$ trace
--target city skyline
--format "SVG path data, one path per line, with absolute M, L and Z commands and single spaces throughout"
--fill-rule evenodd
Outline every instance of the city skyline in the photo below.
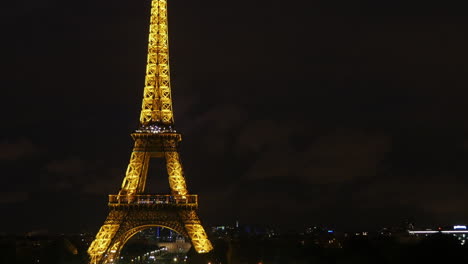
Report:
M 183 138 L 181 153 L 190 193 L 200 194 L 200 215 L 204 225 L 210 226 L 236 219 L 244 223 L 277 225 L 298 229 L 311 224 L 329 224 L 341 229 L 382 226 L 413 218 L 421 224 L 462 224 L 468 222 L 466 185 L 467 140 L 466 99 L 467 23 L 457 7 L 408 4 L 401 1 L 385 4 L 362 1 L 354 3 L 298 0 L 285 6 L 284 2 L 260 0 L 243 7 L 211 0 L 186 2 L 169 0 L 172 87 L 176 125 Z M 144 81 L 149 12 L 149 1 L 87 1 L 68 3 L 50 0 L 37 2 L 9 3 L 1 19 L 8 25 L 2 47 L 7 53 L 2 64 L 5 102 L 1 106 L 4 128 L 0 137 L 0 162 L 6 187 L 0 194 L 0 207 L 10 217 L 2 219 L 4 231 L 23 232 L 45 229 L 67 232 L 98 229 L 107 213 L 107 194 L 118 194 L 133 142 L 129 135 L 137 126 Z M 150 192 L 163 192 L 168 188 L 166 179 L 154 175 L 149 178 Z

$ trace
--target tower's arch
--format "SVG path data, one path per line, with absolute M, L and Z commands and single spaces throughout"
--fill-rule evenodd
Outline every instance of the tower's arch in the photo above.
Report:
M 88 250 L 91 257 L 90 264 L 109 264 L 114 263 L 120 255 L 122 249 L 126 242 L 134 235 L 140 231 L 152 226 L 158 226 L 170 229 L 189 239 L 195 250 L 200 253 L 205 253 L 210 251 L 212 247 L 202 226 L 195 211 L 197 205 L 191 203 L 190 195 L 184 196 L 174 196 L 143 195 L 133 197 L 130 201 L 123 198 L 114 200 L 112 196 L 109 204 L 111 208 L 110 212 L 104 224 L 99 231 L 95 239 Z M 169 201 L 163 203 L 160 201 Z
M 146 224 L 137 226 L 126 231 L 121 234 L 119 238 L 116 238 L 114 242 L 109 246 L 116 251 L 114 252 L 109 252 L 113 255 L 112 259 L 116 260 L 121 258 L 122 251 L 130 240 L 138 233 L 147 229 L 158 227 L 167 229 L 172 231 L 188 239 L 188 236 L 184 229 L 170 224 L 164 223 L 154 223 L 152 224 Z
M 136 227 L 130 230 L 123 235 L 123 240 L 122 238 L 123 244 L 123 245 L 127 244 L 128 241 L 138 233 L 142 231 L 150 228 L 157 227 L 168 229 L 173 231 L 183 236 L 188 238 L 188 237 L 185 231 L 181 229 L 180 230 L 176 230 L 176 228 L 172 228 L 168 226 L 166 226 L 159 224 L 152 224 L 150 225 L 144 225 Z

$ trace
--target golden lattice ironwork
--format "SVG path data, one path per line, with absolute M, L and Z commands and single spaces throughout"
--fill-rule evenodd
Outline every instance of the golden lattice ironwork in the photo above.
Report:
M 174 123 L 172 108 L 172 104 L 170 82 L 169 59 L 169 45 L 167 15 L 167 7 L 166 0 L 151 1 L 152 3 L 149 38 L 148 53 L 146 73 L 145 84 L 140 121 L 142 125 L 149 125 L 155 123 L 160 123 L 169 125 Z
M 132 205 L 138 205 L 147 206 L 151 205 L 156 206 L 168 206 L 172 207 L 177 206 L 191 206 L 195 208 L 198 206 L 198 195 L 156 195 L 147 194 L 143 195 L 109 195 L 109 206 Z
M 118 194 L 109 196 L 109 215 L 88 250 L 91 264 L 112 264 L 119 258 L 120 252 L 128 239 L 141 230 L 153 226 L 159 226 L 171 229 L 191 239 L 192 244 L 198 253 L 209 253 L 213 248 L 199 219 L 196 211 L 198 207 L 198 195 L 189 194 L 187 187 L 178 150 L 181 136 L 174 128 L 170 82 L 169 61 L 169 51 L 167 17 L 167 5 L 166 0 L 152 0 L 149 39 L 148 57 L 142 107 L 140 118 L 140 127 L 131 135 L 135 142 L 125 176 Z M 166 195 L 156 195 L 145 193 L 149 163 L 152 158 L 160 158 L 165 159 L 170 193 Z

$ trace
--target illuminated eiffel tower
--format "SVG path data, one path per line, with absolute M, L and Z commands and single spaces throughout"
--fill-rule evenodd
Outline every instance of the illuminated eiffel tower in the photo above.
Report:
M 108 264 L 118 262 L 120 252 L 127 241 L 135 234 L 147 228 L 154 226 L 169 228 L 190 239 L 195 250 L 199 253 L 207 253 L 213 249 L 204 229 L 200 222 L 196 211 L 198 207 L 198 196 L 188 193 L 178 151 L 178 146 L 181 140 L 181 136 L 174 128 L 170 82 L 168 30 L 167 21 L 167 0 L 152 0 L 148 54 L 145 83 L 140 121 L 140 127 L 131 135 L 135 142 L 126 174 L 118 195 L 109 195 L 109 203 L 110 211 L 108 216 L 88 250 L 91 264 Z M 146 193 L 145 190 L 149 163 L 151 158 L 160 158 L 165 159 L 171 193 L 166 195 L 155 195 Z

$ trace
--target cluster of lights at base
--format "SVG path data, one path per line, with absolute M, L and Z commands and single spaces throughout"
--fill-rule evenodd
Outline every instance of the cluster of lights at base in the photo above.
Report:
M 150 133 L 154 134 L 167 133 L 176 133 L 176 131 L 174 127 L 170 125 L 154 124 L 150 124 L 152 125 L 144 125 L 140 127 L 140 128 L 135 131 L 138 133 Z
M 132 259 L 129 260 L 132 262 L 138 262 L 142 260 L 143 259 L 147 259 L 152 261 L 156 261 L 156 257 L 167 252 L 167 248 L 166 247 L 162 247 L 162 248 L 157 250 L 151 251 L 146 253 L 141 256 L 136 257 Z M 178 258 L 174 258 L 174 262 L 176 262 Z M 120 258 L 123 259 L 123 257 Z

